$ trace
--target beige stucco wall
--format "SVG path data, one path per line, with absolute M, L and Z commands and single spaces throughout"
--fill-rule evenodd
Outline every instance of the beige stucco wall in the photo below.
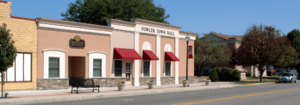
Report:
M 161 52 L 161 58 L 160 56 L 161 60 L 161 77 L 164 77 L 164 66 L 165 58 L 164 60 L 165 56 L 165 53 L 164 48 L 166 44 L 170 44 L 172 49 L 173 54 L 175 55 L 175 39 L 173 38 L 165 37 L 161 37 L 161 44 L 160 48 Z M 171 72 L 171 76 L 174 77 L 175 75 L 175 61 L 171 61 L 171 67 L 172 71 Z
M 139 53 L 143 58 L 143 50 L 142 48 L 145 41 L 146 43 L 146 41 L 150 43 L 151 45 L 151 50 L 156 56 L 156 36 L 152 35 L 146 35 L 140 34 L 139 37 Z M 151 77 L 156 77 L 156 60 L 151 60 Z M 139 64 L 141 65 L 139 65 L 140 71 L 140 77 L 142 77 L 142 61 L 144 60 L 140 60 Z
M 113 55 L 114 51 L 113 53 L 114 48 L 123 48 L 134 49 L 134 33 L 130 32 L 120 31 L 114 30 L 113 32 L 112 30 L 111 39 L 111 54 L 112 54 L 109 59 L 112 59 L 112 61 L 110 61 L 110 65 L 109 65 L 111 68 L 112 69 L 106 72 L 110 73 L 110 77 L 114 77 L 114 62 Z M 125 71 L 122 72 L 122 77 L 125 77 Z M 134 64 L 132 63 L 131 64 L 131 68 L 134 68 Z M 125 61 L 127 62 L 131 62 L 132 61 Z M 133 72 L 130 74 L 133 75 Z M 124 65 L 124 60 L 123 63 Z
M 7 2 L 7 3 L 0 2 L 0 25 L 2 26 L 3 23 L 7 24 L 7 29 L 11 29 L 10 33 L 13 34 L 12 38 L 15 42 L 14 46 L 16 47 L 18 53 L 19 52 L 27 52 L 32 53 L 32 82 L 16 82 L 14 83 L 10 82 L 6 82 L 4 86 L 4 90 L 14 90 L 31 89 L 35 89 L 36 87 L 36 79 L 37 67 L 36 63 L 37 57 L 37 32 L 36 21 L 32 20 L 27 20 L 21 19 L 11 18 L 11 2 Z
M 109 59 L 112 53 L 110 51 L 110 40 L 110 36 L 99 35 L 95 35 L 78 33 L 69 32 L 57 31 L 38 29 L 38 78 L 43 78 L 44 64 L 44 55 L 43 50 L 48 49 L 57 49 L 66 51 L 65 60 L 65 68 L 66 72 L 65 73 L 65 77 L 68 78 L 68 58 L 69 56 L 76 57 L 76 56 L 81 57 L 85 57 L 85 77 L 89 77 L 89 52 L 95 51 L 99 52 L 103 52 L 107 54 L 106 57 L 107 57 L 106 62 L 106 76 L 109 77 L 110 73 L 110 65 L 111 59 Z M 73 37 L 77 35 L 80 36 L 81 39 L 85 41 L 85 46 L 83 49 L 75 48 L 70 48 L 69 45 L 69 40 L 75 38 Z
M 186 40 L 180 39 L 179 42 L 179 60 L 180 58 L 179 65 L 179 76 L 186 76 L 186 67 L 187 51 L 187 47 Z M 194 76 L 194 58 L 189 58 L 188 63 L 188 75 L 190 76 Z M 189 47 L 190 45 L 193 46 L 192 53 L 193 51 L 193 57 L 195 56 L 194 53 L 194 41 L 189 41 Z

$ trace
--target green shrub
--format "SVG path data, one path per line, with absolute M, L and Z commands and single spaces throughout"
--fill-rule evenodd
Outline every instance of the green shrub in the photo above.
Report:
M 226 81 L 231 81 L 233 77 L 232 76 L 232 72 L 231 74 L 230 70 L 223 69 L 221 73 L 222 75 L 222 79 L 219 80 Z
M 209 79 L 210 78 L 212 82 L 218 81 L 219 79 L 217 72 L 214 68 L 210 73 L 209 75 Z
M 240 77 L 239 72 L 238 70 L 234 70 L 232 74 L 233 76 L 233 80 L 236 81 L 240 81 Z

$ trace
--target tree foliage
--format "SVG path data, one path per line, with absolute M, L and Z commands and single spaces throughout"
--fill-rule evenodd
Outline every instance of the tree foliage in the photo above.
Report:
M 219 80 L 219 78 L 216 70 L 213 69 L 210 73 L 209 75 L 209 79 L 210 78 L 212 82 L 215 82 Z
M 194 62 L 197 69 L 196 70 L 196 74 L 199 76 L 201 76 L 202 69 L 204 66 L 211 65 L 215 65 L 221 63 L 225 63 L 229 61 L 230 61 L 231 53 L 229 49 L 225 47 L 222 43 L 217 41 L 216 39 L 208 37 L 207 35 L 202 36 L 204 37 L 199 38 L 198 34 L 197 36 L 194 44 L 195 46 L 195 53 Z M 199 67 L 200 65 L 200 69 Z
M 291 31 L 287 34 L 287 38 L 289 39 L 290 43 L 296 51 L 298 54 L 298 56 L 296 58 L 300 59 L 300 33 L 299 29 L 295 29 Z M 297 70 L 298 74 L 298 79 L 300 78 L 299 73 L 300 75 L 300 63 L 298 62 L 299 63 L 295 63 L 293 67 Z
M 6 28 L 8 27 L 7 26 L 6 24 L 2 24 L 4 25 L 0 26 L 0 46 L 1 44 L 0 49 L 0 65 L 1 79 L 2 83 L 1 81 L 2 88 L 1 91 L 2 89 L 1 95 L 3 98 L 3 89 L 5 74 L 4 72 L 11 66 L 13 61 L 15 60 L 16 54 L 16 49 L 13 44 L 14 44 L 14 42 L 11 37 L 12 37 L 12 34 L 10 34 L 10 30 Z
M 238 64 L 245 66 L 249 66 L 253 65 L 257 67 L 259 71 L 260 75 L 260 82 L 261 80 L 262 74 L 263 74 L 265 70 L 267 65 L 273 65 L 279 58 L 279 56 L 282 50 L 286 47 L 290 45 L 287 38 L 282 38 L 280 31 L 271 26 L 266 26 L 262 25 L 258 26 L 254 25 L 253 26 L 249 28 L 245 34 L 245 35 L 242 40 L 241 46 L 238 48 L 236 53 L 235 58 L 236 59 Z
M 116 19 L 128 21 L 132 18 L 137 18 L 149 20 L 158 22 L 167 23 L 169 23 L 165 20 L 171 16 L 165 14 L 165 9 L 160 6 L 162 5 L 156 6 L 153 4 L 153 0 L 78 0 L 74 3 L 72 3 L 68 4 L 68 8 L 66 12 L 67 13 L 61 13 L 61 16 L 65 18 L 62 20 L 66 20 L 80 22 L 95 24 L 103 25 L 107 25 L 106 20 L 107 19 Z

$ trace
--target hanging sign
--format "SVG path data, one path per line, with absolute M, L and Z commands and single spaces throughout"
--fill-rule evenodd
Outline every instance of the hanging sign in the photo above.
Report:
M 85 46 L 85 41 L 80 38 L 81 37 L 77 35 L 73 38 L 75 39 L 70 39 L 69 42 L 69 46 L 72 48 L 84 48 Z
M 193 58 L 192 51 L 192 46 L 189 46 L 188 49 L 188 58 Z

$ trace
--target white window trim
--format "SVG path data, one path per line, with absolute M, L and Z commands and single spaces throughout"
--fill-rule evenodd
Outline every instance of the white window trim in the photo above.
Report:
M 149 61 L 150 62 L 149 67 L 149 76 L 146 77 L 152 77 L 151 72 L 151 63 L 152 65 L 151 60 L 143 60 L 142 63 L 142 77 L 144 77 L 144 61 Z
M 45 49 L 47 50 L 43 50 L 44 56 L 44 79 L 48 79 L 49 77 L 49 57 L 55 57 L 59 58 L 59 78 L 65 78 L 65 55 L 66 51 L 55 49 Z
M 100 78 L 100 77 L 94 77 L 93 74 L 93 59 L 100 59 L 102 60 L 101 64 L 102 62 L 101 73 L 102 74 L 101 77 L 102 78 L 105 78 L 106 76 L 106 55 L 108 54 L 101 52 L 90 52 L 88 53 L 89 55 L 89 78 Z
M 164 64 L 164 77 L 172 77 L 172 62 L 170 61 L 165 61 Z M 170 76 L 166 76 L 166 70 L 165 72 L 166 68 L 166 64 L 165 66 L 166 62 L 170 62 Z

